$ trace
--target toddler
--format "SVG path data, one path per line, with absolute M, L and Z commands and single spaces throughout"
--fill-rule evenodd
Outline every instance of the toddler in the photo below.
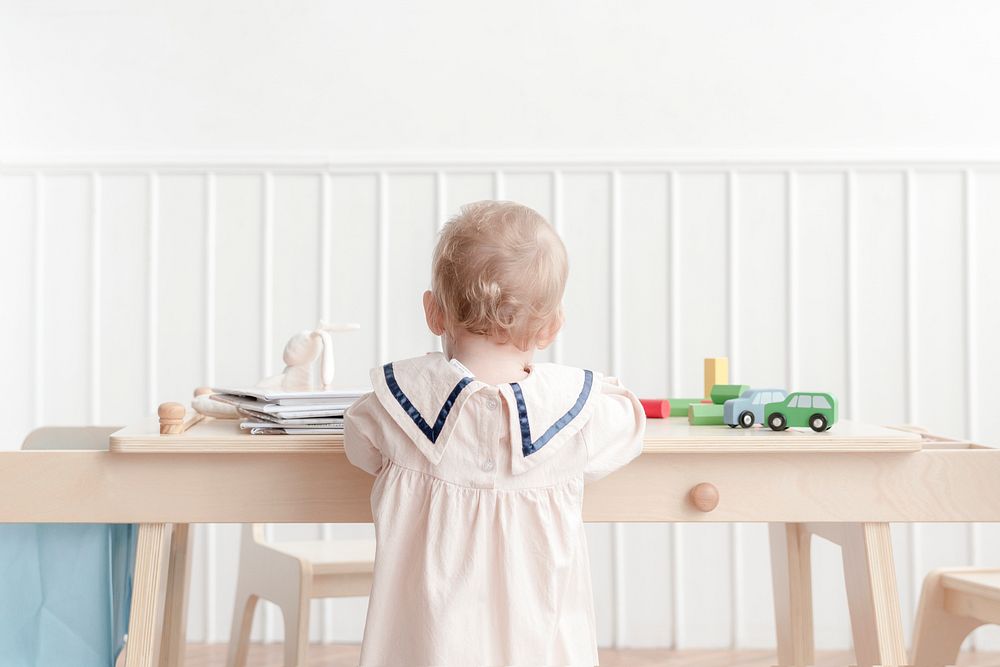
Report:
M 641 452 L 645 416 L 637 399 L 614 379 L 590 370 L 532 361 L 535 350 L 547 347 L 556 336 L 563 322 L 561 302 L 568 271 L 565 248 L 553 228 L 535 210 L 510 202 L 484 201 L 468 205 L 444 227 L 433 255 L 432 289 L 422 295 L 427 324 L 443 341 L 443 352 L 390 363 L 371 372 L 374 391 L 360 399 L 346 414 L 345 447 L 350 462 L 376 476 L 371 498 L 377 541 L 375 571 L 361 655 L 362 666 L 513 666 L 596 665 L 598 661 L 590 572 L 582 514 L 584 482 L 598 479 L 628 463 Z

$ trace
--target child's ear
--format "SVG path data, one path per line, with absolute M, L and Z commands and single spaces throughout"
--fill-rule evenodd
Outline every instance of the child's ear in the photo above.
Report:
M 433 294 L 430 290 L 426 290 L 423 294 L 423 304 L 427 326 L 434 335 L 441 336 L 444 332 L 442 316 L 436 300 Z
M 535 344 L 539 350 L 544 350 L 555 340 L 564 322 L 564 317 L 561 311 L 559 316 L 552 321 L 546 328 L 541 331 L 538 339 Z

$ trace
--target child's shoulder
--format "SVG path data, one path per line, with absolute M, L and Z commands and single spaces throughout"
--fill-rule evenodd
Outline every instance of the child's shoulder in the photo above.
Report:
M 491 385 L 478 381 L 460 364 L 452 363 L 440 352 L 391 362 L 371 370 L 372 391 L 347 415 L 394 423 L 416 447 L 433 464 L 439 463 L 453 437 L 473 437 L 477 432 L 473 426 L 476 420 L 495 413 L 498 399 L 506 403 L 513 454 L 513 472 L 518 473 L 551 459 L 593 419 L 603 421 L 608 413 L 600 407 L 609 394 L 627 393 L 616 380 L 593 370 L 555 363 L 535 363 L 525 379 L 500 385 Z

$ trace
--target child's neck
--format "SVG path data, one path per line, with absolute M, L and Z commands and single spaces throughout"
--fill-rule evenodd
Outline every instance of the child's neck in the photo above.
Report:
M 512 343 L 499 343 L 485 336 L 469 334 L 463 334 L 453 338 L 446 335 L 443 340 L 444 352 L 449 359 L 456 359 L 472 372 L 476 379 L 486 383 L 496 385 L 523 380 L 529 373 L 528 369 L 533 359 L 534 349 L 522 350 Z

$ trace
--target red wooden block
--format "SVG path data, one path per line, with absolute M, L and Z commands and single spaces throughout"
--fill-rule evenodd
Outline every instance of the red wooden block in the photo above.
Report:
M 644 409 L 647 418 L 665 418 L 670 416 L 670 402 L 666 399 L 639 399 Z

